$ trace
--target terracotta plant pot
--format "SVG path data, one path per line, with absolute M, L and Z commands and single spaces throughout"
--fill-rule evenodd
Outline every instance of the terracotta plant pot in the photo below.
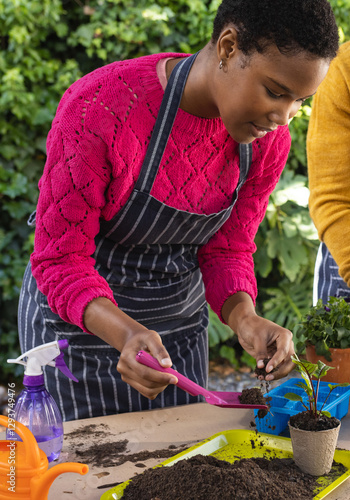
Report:
M 312 363 L 317 363 L 318 359 L 327 365 L 336 368 L 329 371 L 327 373 L 321 380 L 334 383 L 343 383 L 345 382 L 350 383 L 350 348 L 342 349 L 330 348 L 330 353 L 333 361 L 327 361 L 324 357 L 317 354 L 316 355 L 315 346 L 311 345 L 306 347 L 306 360 Z
M 320 476 L 329 473 L 331 469 L 341 424 L 339 423 L 338 427 L 322 431 L 307 431 L 295 428 L 289 424 L 290 435 L 292 444 L 294 461 L 299 468 L 305 473 L 315 476 Z

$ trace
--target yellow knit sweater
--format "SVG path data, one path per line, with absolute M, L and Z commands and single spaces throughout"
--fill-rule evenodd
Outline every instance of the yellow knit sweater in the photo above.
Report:
M 341 46 L 337 57 L 332 61 L 328 74 L 320 86 L 313 101 L 312 113 L 308 131 L 307 144 L 308 168 L 310 192 L 309 205 L 311 216 L 318 231 L 319 237 L 327 246 L 339 267 L 339 274 L 350 287 L 350 41 Z

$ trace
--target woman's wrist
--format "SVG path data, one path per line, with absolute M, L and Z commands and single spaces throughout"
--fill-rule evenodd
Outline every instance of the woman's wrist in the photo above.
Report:
M 221 313 L 223 318 L 226 323 L 234 332 L 238 334 L 239 330 L 239 326 L 245 318 L 252 315 L 256 315 L 254 304 L 249 294 L 245 292 L 237 292 L 237 293 L 229 297 L 225 302 L 222 308 Z
M 83 319 L 86 329 L 120 351 L 122 350 L 125 344 L 133 335 L 143 330 L 148 329 L 123 312 L 107 298 L 103 297 L 99 297 L 90 301 L 85 309 Z

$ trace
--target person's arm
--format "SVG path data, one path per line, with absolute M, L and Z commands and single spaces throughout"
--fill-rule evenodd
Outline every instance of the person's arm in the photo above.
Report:
M 117 368 L 121 375 L 123 380 L 131 385 L 142 394 L 150 399 L 154 399 L 169 384 L 176 384 L 177 380 L 173 375 L 159 372 L 140 364 L 136 360 L 136 355 L 140 349 L 147 351 L 156 358 L 163 367 L 170 367 L 172 363 L 169 355 L 162 343 L 161 338 L 156 331 L 149 330 L 126 314 L 108 299 L 101 297 L 90 302 L 84 312 L 84 324 L 87 329 L 121 352 Z
M 238 292 L 225 301 L 222 310 L 222 316 L 227 325 L 235 332 L 242 347 L 257 360 L 257 368 L 264 368 L 264 359 L 270 359 L 265 368 L 268 375 L 265 377 L 267 381 L 284 377 L 293 369 L 293 363 L 290 358 L 294 353 L 293 335 L 290 331 L 270 321 L 260 317 L 256 313 L 252 298 L 244 292 Z M 276 372 L 270 373 L 274 368 L 278 368 Z
M 106 203 L 105 194 L 109 180 L 107 169 L 105 176 L 103 169 L 99 169 L 92 163 L 100 164 L 105 152 L 103 141 L 95 141 L 92 135 L 81 135 L 78 145 L 72 135 L 62 131 L 60 124 L 54 124 L 49 134 L 47 144 L 47 158 L 43 175 L 40 180 L 40 192 L 37 205 L 34 250 L 31 256 L 32 271 L 40 291 L 47 297 L 50 308 L 66 322 L 75 324 L 84 330 L 82 318 L 84 309 L 91 300 L 98 297 L 105 297 L 114 302 L 113 292 L 94 266 L 95 237 L 99 230 L 99 219 Z M 88 158 L 85 152 L 95 150 L 95 157 Z
M 157 333 L 149 330 L 132 319 L 118 308 L 109 285 L 95 269 L 92 255 L 95 249 L 94 238 L 99 228 L 99 218 L 105 203 L 105 193 L 108 176 L 104 183 L 96 171 L 90 168 L 76 149 L 73 141 L 63 135 L 59 127 L 55 127 L 51 130 L 48 145 L 48 158 L 44 174 L 41 180 L 41 190 L 37 210 L 37 217 L 34 252 L 31 257 L 33 274 L 37 281 L 39 289 L 47 296 L 50 307 L 66 321 L 77 325 L 87 332 L 96 335 L 121 352 L 118 368 L 123 379 L 144 395 L 152 399 L 170 383 L 174 382 L 173 376 L 155 371 L 140 364 L 135 359 L 137 352 L 141 349 L 147 350 L 165 366 L 171 366 L 171 360 Z M 84 195 L 83 200 L 77 179 L 73 184 L 72 180 L 80 171 L 84 171 L 83 184 L 91 187 L 83 189 Z M 61 152 L 58 148 L 58 144 L 65 144 Z M 67 162 L 67 151 L 73 155 Z M 97 142 L 94 146 L 96 152 L 98 147 L 102 143 Z M 90 206 L 86 201 L 91 199 Z
M 50 308 L 65 321 L 76 325 L 86 332 L 96 335 L 121 352 L 118 368 L 124 380 L 148 397 L 152 399 L 169 384 L 175 381 L 174 377 L 148 368 L 136 362 L 135 357 L 140 348 L 147 350 L 165 366 L 171 365 L 169 355 L 163 346 L 160 337 L 156 332 L 148 330 L 121 311 L 114 300 L 112 291 L 107 282 L 96 270 L 93 256 L 95 249 L 95 238 L 98 233 L 107 202 L 106 196 L 111 180 L 119 175 L 118 164 L 114 165 L 113 173 L 100 123 L 108 130 L 107 118 L 113 115 L 103 115 L 103 120 L 92 113 L 101 113 L 101 107 L 91 109 L 89 115 L 85 113 L 85 129 L 81 127 L 80 105 L 84 107 L 85 103 L 75 99 L 74 93 L 67 93 L 67 100 L 60 103 L 59 111 L 49 135 L 47 145 L 47 160 L 40 184 L 40 193 L 37 209 L 34 252 L 31 257 L 32 271 L 40 291 L 46 295 Z M 125 196 L 126 187 L 119 192 Z M 80 131 L 78 141 L 75 129 Z M 127 185 L 128 190 L 132 189 L 132 185 Z
M 309 203 L 310 214 L 317 229 L 320 240 L 324 241 L 338 265 L 340 275 L 350 287 L 350 187 L 349 183 L 350 143 L 350 42 L 341 47 L 338 57 L 332 61 L 328 74 L 318 89 L 312 105 L 312 112 L 308 128 L 307 145 L 308 170 L 310 194 Z
M 264 217 L 270 195 L 277 183 L 286 162 L 290 146 L 290 135 L 287 127 L 283 127 L 263 140 L 253 144 L 253 163 L 247 180 L 240 190 L 239 197 L 232 211 L 230 218 L 198 253 L 199 261 L 206 289 L 206 299 L 215 313 L 235 331 L 243 348 L 259 361 L 264 357 L 272 358 L 267 368 L 272 369 L 280 365 L 278 371 L 268 376 L 269 380 L 285 376 L 293 367 L 289 358 L 294 351 L 291 332 L 260 317 L 255 312 L 254 303 L 257 293 L 256 281 L 254 270 L 253 254 L 256 249 L 254 239 L 260 223 Z

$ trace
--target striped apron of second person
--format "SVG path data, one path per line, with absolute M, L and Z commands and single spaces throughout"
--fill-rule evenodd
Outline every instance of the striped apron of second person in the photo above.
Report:
M 325 244 L 321 241 L 317 254 L 315 266 L 313 290 L 313 305 L 316 305 L 317 301 L 321 298 L 323 303 L 326 304 L 331 296 L 338 297 L 350 298 L 350 289 L 339 274 L 339 269 L 329 250 Z
M 252 145 L 240 145 L 240 176 L 230 207 L 219 212 L 207 215 L 187 212 L 167 206 L 150 195 L 151 189 L 172 128 L 189 72 L 197 53 L 177 63 L 170 77 L 138 180 L 130 197 L 126 204 L 111 221 L 101 221 L 100 231 L 96 239 L 95 266 L 98 271 L 107 281 L 121 310 L 148 328 L 158 332 L 172 359 L 174 368 L 200 385 L 206 387 L 208 379 L 208 313 L 203 283 L 197 257 L 198 248 L 209 240 L 228 219 L 241 187 L 247 177 L 251 163 Z M 144 410 L 199 402 L 203 398 L 192 396 L 173 385 L 168 386 L 155 400 L 149 400 L 123 381 L 116 369 L 120 353 L 97 337 L 84 333 L 79 327 L 66 323 L 51 311 L 46 298 L 38 289 L 28 263 L 22 286 L 19 308 L 19 327 L 22 352 L 41 344 L 61 338 L 69 339 L 69 347 L 65 351 L 65 360 L 70 370 L 78 378 L 79 384 L 69 380 L 55 368 L 45 367 L 45 384 L 60 407 L 64 421 L 118 413 Z

